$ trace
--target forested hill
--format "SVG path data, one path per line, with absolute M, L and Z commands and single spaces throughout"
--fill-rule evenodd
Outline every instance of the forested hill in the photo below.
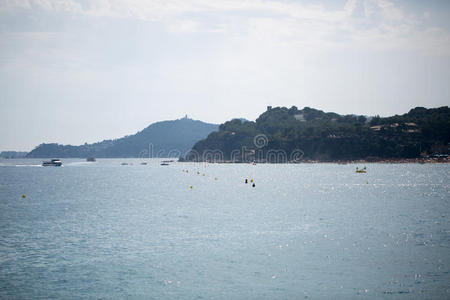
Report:
M 81 146 L 63 145 L 53 143 L 40 145 L 28 153 L 27 157 L 45 158 L 54 157 L 62 158 L 65 157 L 83 158 L 90 157 L 179 157 L 186 154 L 198 140 L 205 138 L 208 134 L 218 129 L 218 125 L 206 123 L 201 121 L 184 118 L 177 120 L 158 122 L 151 125 L 136 134 L 113 140 L 106 140 L 97 143 L 80 145 Z
M 306 107 L 300 110 L 294 106 L 290 108 L 282 107 L 270 108 L 258 117 L 255 122 L 243 122 L 238 119 L 232 120 L 220 125 L 218 132 L 211 133 L 207 138 L 196 143 L 187 160 L 201 159 L 205 160 L 205 153 L 220 150 L 224 160 L 242 161 L 261 160 L 279 160 L 279 156 L 267 156 L 269 152 L 283 151 L 286 155 L 286 160 L 289 161 L 292 153 L 297 153 L 296 158 L 328 161 L 366 159 L 386 159 L 413 158 L 437 152 L 448 152 L 450 137 L 450 110 L 447 106 L 438 108 L 428 109 L 421 107 L 417 107 L 411 110 L 406 114 L 383 118 L 379 117 L 368 118 L 364 116 L 352 115 L 340 115 L 335 113 L 327 112 Z

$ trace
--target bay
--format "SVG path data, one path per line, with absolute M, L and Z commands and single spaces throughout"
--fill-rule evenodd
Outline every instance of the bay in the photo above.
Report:
M 299 299 L 362 298 L 371 299 L 450 298 L 450 166 L 446 164 L 366 164 L 368 172 L 360 175 L 354 172 L 356 165 L 320 164 L 226 164 L 172 163 L 168 166 L 160 166 L 161 159 L 147 159 L 148 165 L 141 165 L 141 159 L 99 159 L 94 164 L 75 159 L 63 159 L 63 167 L 40 167 L 41 160 L 17 160 L 0 160 L 0 298 L 96 298 L 197 299 Z

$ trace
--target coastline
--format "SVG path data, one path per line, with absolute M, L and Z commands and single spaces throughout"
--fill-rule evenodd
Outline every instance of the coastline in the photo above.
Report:
M 372 163 L 381 164 L 445 164 L 450 163 L 450 159 L 446 158 L 444 159 L 422 158 L 413 158 L 411 159 L 370 159 L 350 160 L 346 161 L 338 160 L 304 160 L 293 162 L 273 162 L 257 161 L 253 162 L 237 161 L 226 161 L 228 160 L 220 161 L 189 161 L 187 160 L 179 161 L 177 162 L 198 163 L 207 163 L 230 164 L 338 164 L 342 165 L 355 164 L 374 164 Z

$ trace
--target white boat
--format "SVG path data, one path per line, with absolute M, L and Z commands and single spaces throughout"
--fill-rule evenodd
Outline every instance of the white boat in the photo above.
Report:
M 43 161 L 42 166 L 53 166 L 57 167 L 62 166 L 62 163 L 60 159 L 51 159 L 51 161 Z
M 356 171 L 354 172 L 359 173 L 366 173 L 367 171 L 366 172 L 366 168 L 365 165 L 363 169 L 358 169 L 360 168 L 356 167 Z

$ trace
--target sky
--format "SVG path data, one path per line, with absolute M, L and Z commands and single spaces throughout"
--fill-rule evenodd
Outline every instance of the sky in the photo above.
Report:
M 389 115 L 402 114 L 417 106 L 434 107 L 450 105 L 450 1 L 444 0 L 331 0 L 325 1 L 255 0 L 0 0 L 0 150 L 14 150 L 29 151 L 44 141 L 76 145 L 115 138 L 134 133 L 157 121 L 177 119 L 187 114 L 191 118 L 218 124 L 234 118 L 256 119 L 270 105 L 302 108 L 306 106 L 342 114 Z

